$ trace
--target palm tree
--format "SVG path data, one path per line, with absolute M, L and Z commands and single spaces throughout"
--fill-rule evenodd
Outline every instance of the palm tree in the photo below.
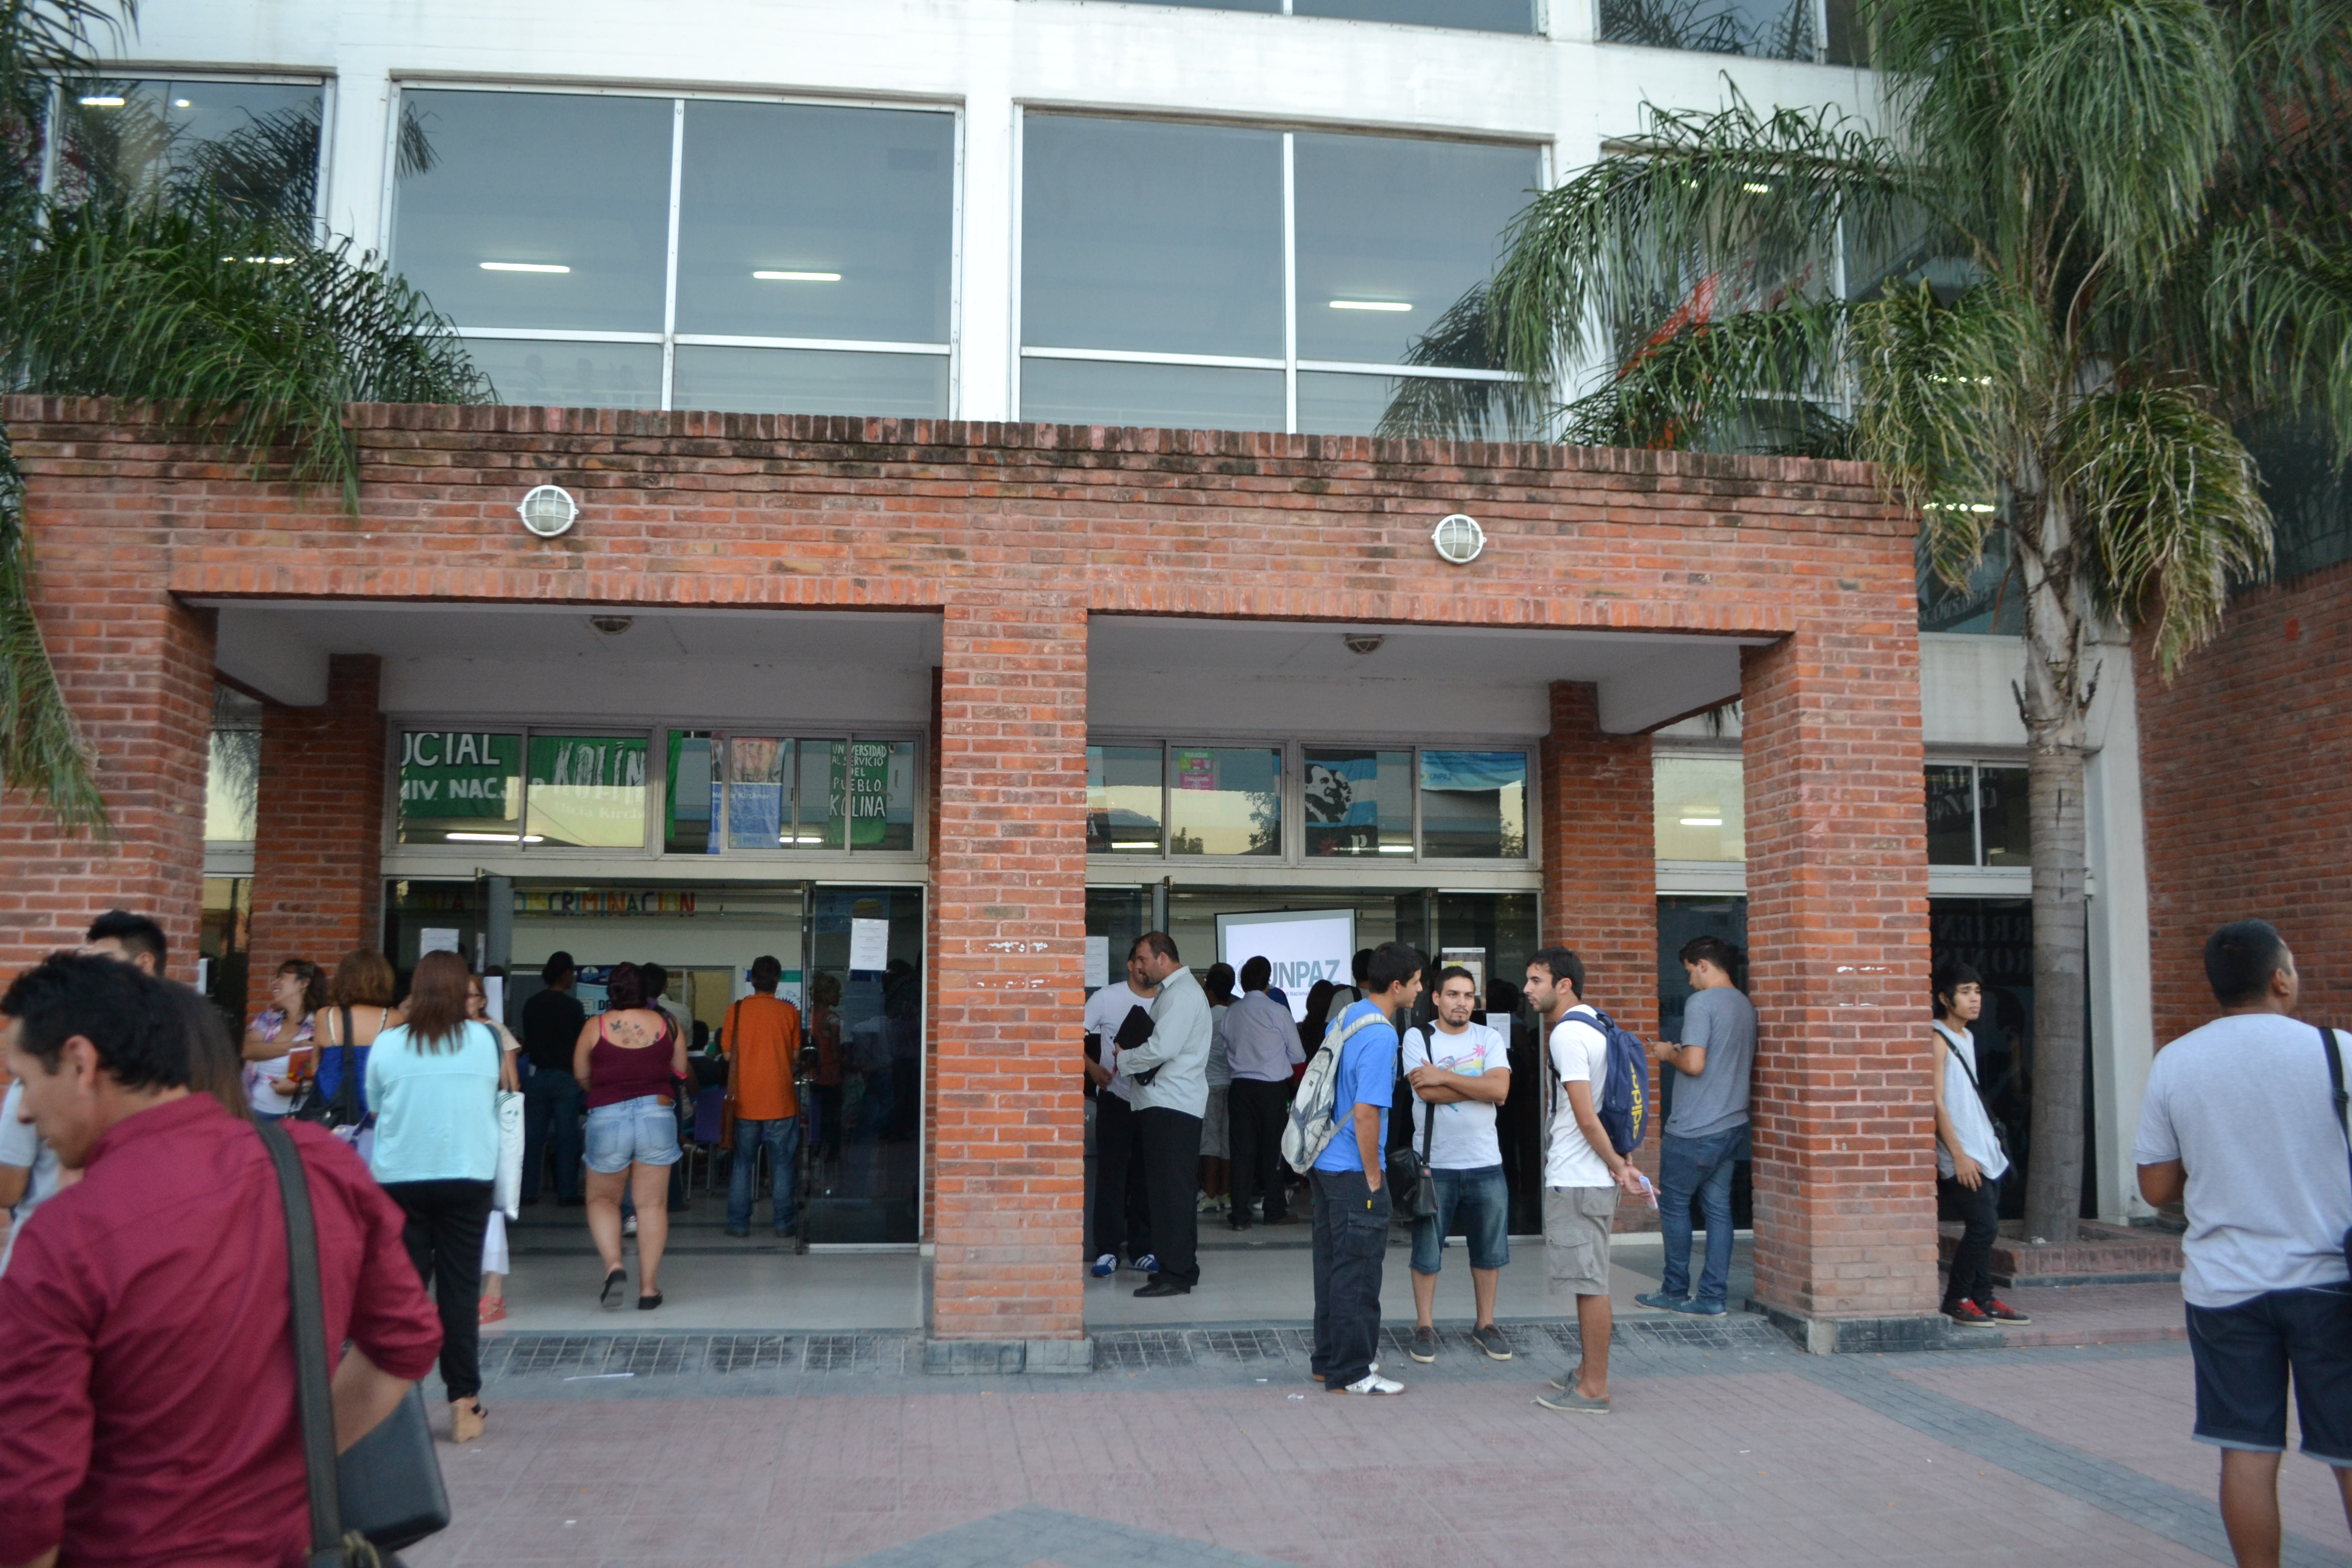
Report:
M 37 174 L 55 87 L 91 77 L 98 37 L 118 39 L 136 23 L 132 0 L 0 0 L 0 384 L 14 391 L 158 400 L 261 471 L 275 461 L 299 483 L 329 485 L 356 511 L 360 463 L 342 411 L 351 401 L 475 402 L 487 391 L 446 321 L 401 279 L 314 229 L 308 201 L 289 201 L 288 189 L 309 190 L 317 124 L 300 115 L 258 118 L 240 134 L 181 152 L 153 125 L 142 138 L 147 165 L 167 167 L 161 181 L 117 177 L 118 147 L 104 148 L 104 177 L 79 182 L 64 196 L 42 193 Z M 22 517 L 22 487 L 4 428 L 0 428 L 0 788 L 26 793 L 65 829 L 106 832 L 106 807 L 32 612 L 36 571 Z
M 2316 420 L 2342 461 L 2352 436 L 2352 0 L 1864 0 L 1860 7 L 1884 98 L 1873 122 L 1829 110 L 1758 111 L 1738 98 L 1713 113 L 1647 109 L 1645 128 L 1516 219 L 1487 301 L 1500 359 L 1554 405 L 1569 438 L 1613 444 L 1853 455 L 1876 463 L 1891 493 L 1921 512 L 1924 550 L 1945 582 L 1960 586 L 1994 545 L 2023 616 L 2027 672 L 2017 697 L 2030 739 L 2036 1049 L 2026 1231 L 2055 1242 L 2074 1239 L 2082 1184 L 2086 712 L 2099 679 L 2130 680 L 2128 668 L 2105 668 L 2092 635 L 2103 622 L 2140 630 L 2164 674 L 2217 628 L 2230 583 L 2263 575 L 2271 558 L 2271 522 L 2239 427 L 2263 415 Z M 1494 412 L 1478 404 L 1399 411 L 1392 426 L 1477 435 Z M 1579 366 L 1609 365 L 1599 389 L 1560 406 Z

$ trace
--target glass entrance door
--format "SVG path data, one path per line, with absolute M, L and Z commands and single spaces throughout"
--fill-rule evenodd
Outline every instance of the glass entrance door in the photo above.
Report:
M 817 1057 L 804 1234 L 811 1245 L 913 1244 L 919 1239 L 925 1041 L 923 1025 L 924 892 L 918 887 L 817 887 L 810 902 L 808 1028 Z

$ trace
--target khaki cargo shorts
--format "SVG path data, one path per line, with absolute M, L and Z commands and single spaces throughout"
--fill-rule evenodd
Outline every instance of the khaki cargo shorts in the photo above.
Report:
M 1610 1295 L 1609 1238 L 1621 1192 L 1615 1185 L 1604 1187 L 1546 1188 L 1543 1208 L 1549 1289 L 1553 1297 Z

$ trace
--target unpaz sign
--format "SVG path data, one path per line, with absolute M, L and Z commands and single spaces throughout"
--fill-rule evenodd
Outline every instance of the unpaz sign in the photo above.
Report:
M 517 889 L 514 897 L 515 913 L 546 917 L 581 917 L 651 915 L 692 916 L 696 911 L 697 893 L 687 890 L 596 889 Z

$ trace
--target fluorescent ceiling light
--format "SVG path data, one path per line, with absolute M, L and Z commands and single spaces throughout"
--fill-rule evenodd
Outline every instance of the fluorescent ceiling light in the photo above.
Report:
M 1748 194 L 1770 194 L 1771 188 L 1768 184 L 1749 182 L 1743 184 L 1743 189 Z
M 185 99 L 175 99 L 173 102 L 173 108 L 185 109 L 192 107 L 192 100 Z
M 285 256 L 264 256 L 255 255 L 243 258 L 244 261 L 249 264 L 285 265 L 291 264 L 296 258 Z M 237 258 L 232 255 L 220 258 L 225 261 L 236 261 Z
M 485 833 L 451 831 L 445 833 L 445 840 L 451 842 L 505 843 L 540 843 L 544 841 L 542 836 L 530 835 L 519 837 L 513 834 Z
M 1387 312 L 1409 312 L 1413 307 L 1408 302 L 1342 300 L 1332 300 L 1328 303 L 1330 309 Z
M 1114 841 L 1112 847 L 1116 850 L 1136 850 L 1157 852 L 1160 847 L 1158 839 L 1145 841 Z
M 1679 819 L 1681 825 L 1687 826 L 1722 826 L 1723 819 L 1719 816 L 1684 816 Z
M 481 269 L 500 272 L 548 274 L 566 275 L 572 270 L 568 265 L 493 261 L 484 261 L 479 264 Z
M 81 106 L 89 107 L 122 107 L 126 101 L 123 97 L 117 95 L 92 95 L 79 97 L 79 101 Z
M 831 282 L 841 280 L 842 275 L 836 272 L 801 270 L 754 270 L 751 276 L 757 280 Z
M 1412 845 L 1383 845 L 1379 847 L 1380 853 L 1399 854 L 1410 854 L 1414 852 Z

